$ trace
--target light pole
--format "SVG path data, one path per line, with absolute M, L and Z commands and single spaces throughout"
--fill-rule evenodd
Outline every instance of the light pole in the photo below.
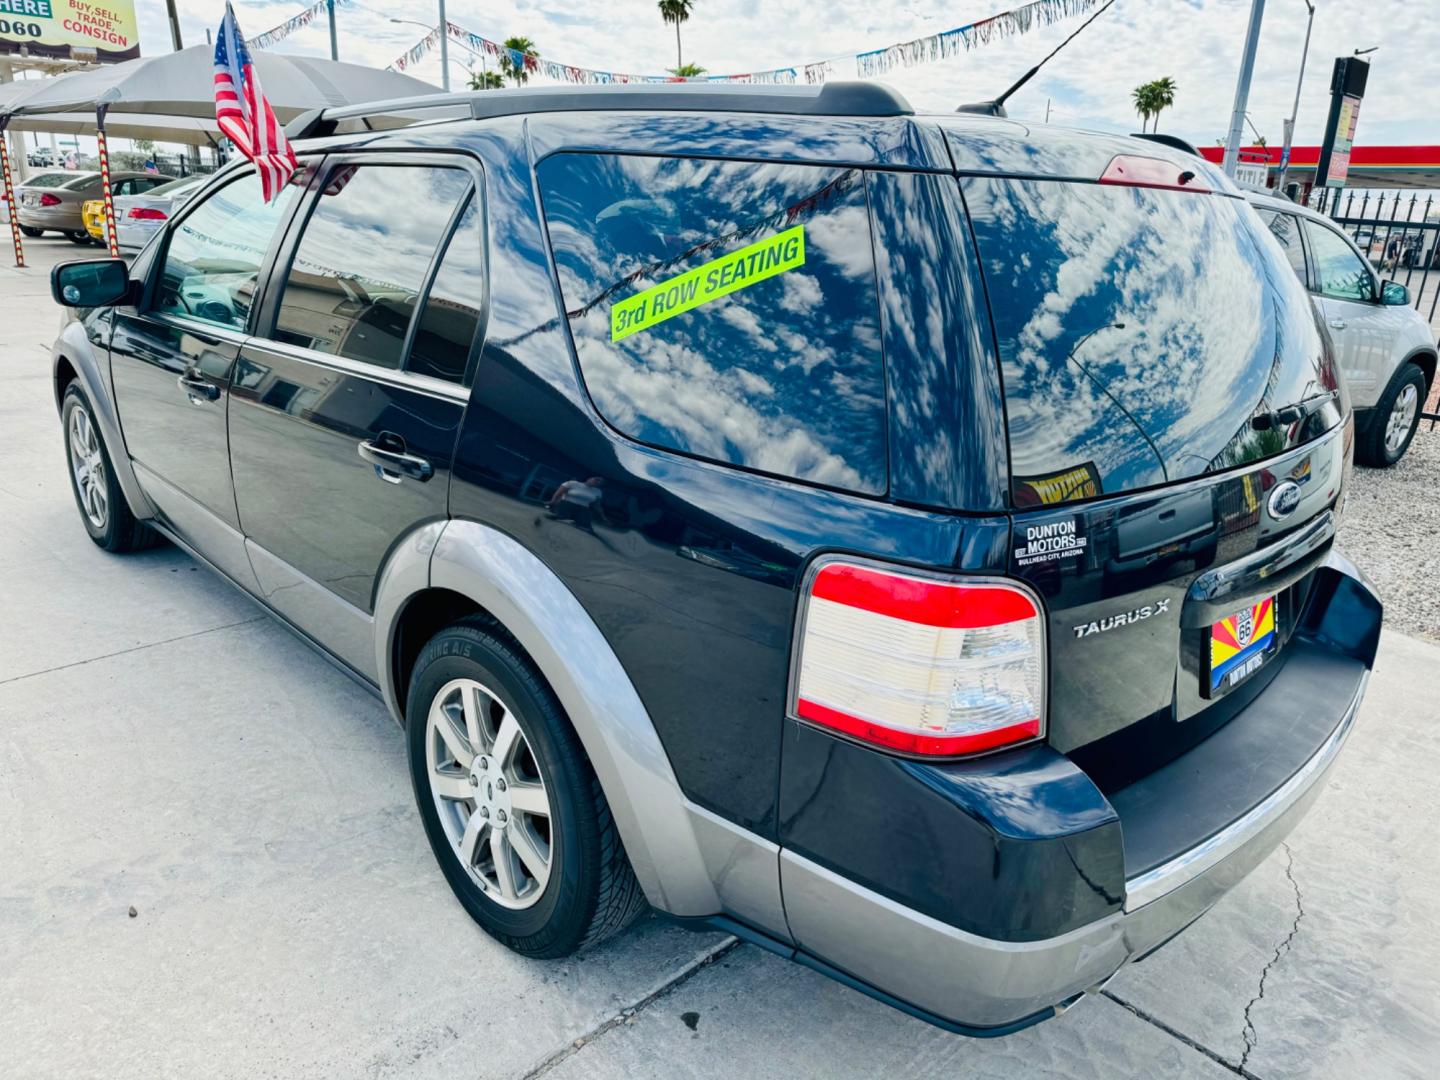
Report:
M 1252 0 L 1250 20 L 1237 83 L 1235 99 L 1223 161 L 1223 171 L 1233 179 L 1238 159 L 1239 144 L 1243 134 L 1244 119 L 1264 9 L 1264 0 Z
M 1305 0 L 1308 11 L 1307 24 L 1294 104 L 1291 115 L 1284 123 L 1284 135 L 1276 188 L 1282 196 L 1285 191 L 1295 123 L 1299 107 L 1315 9 L 1310 0 Z
M 337 32 L 335 14 L 335 0 L 327 0 L 328 27 L 331 58 L 333 62 L 338 60 L 338 53 Z
M 440 0 L 440 42 L 442 73 L 442 89 L 449 93 L 451 89 L 449 71 L 448 38 L 448 25 L 445 20 L 445 9 L 444 0 Z M 428 30 L 438 29 L 417 21 L 392 17 L 388 21 L 398 24 L 407 24 L 420 26 Z

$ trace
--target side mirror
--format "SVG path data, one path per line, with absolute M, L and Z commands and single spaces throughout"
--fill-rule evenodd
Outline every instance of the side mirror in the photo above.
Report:
M 1407 287 L 1394 281 L 1385 281 L 1382 285 L 1380 303 L 1387 306 L 1402 306 L 1411 304 L 1411 296 Z
M 122 302 L 130 296 L 130 282 L 128 265 L 122 258 L 74 261 L 56 266 L 51 273 L 51 293 L 56 303 L 66 307 L 85 308 L 101 307 Z

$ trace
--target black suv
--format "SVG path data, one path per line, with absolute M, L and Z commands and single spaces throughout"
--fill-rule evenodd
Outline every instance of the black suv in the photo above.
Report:
M 406 732 L 417 803 L 440 866 L 462 904 L 490 934 L 529 957 L 557 957 L 607 936 L 645 907 L 734 933 L 955 1031 L 1001 1034 L 1052 1015 L 1186 926 L 1272 850 L 1309 804 L 1353 725 L 1380 634 L 1381 604 L 1333 543 L 1350 461 L 1350 408 L 1306 294 L 1254 212 L 1211 166 L 1157 144 L 965 115 L 919 117 L 882 86 L 700 87 L 486 92 L 324 111 L 293 126 L 302 169 L 269 205 L 247 164 L 223 170 L 134 260 L 66 264 L 53 273 L 56 300 L 77 310 L 54 348 L 55 389 L 84 527 L 110 552 L 168 537 L 203 560 L 382 696 Z

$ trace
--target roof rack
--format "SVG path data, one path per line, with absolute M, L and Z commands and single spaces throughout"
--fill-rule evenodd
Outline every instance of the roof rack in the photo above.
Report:
M 670 84 L 616 84 L 603 86 L 520 88 L 430 95 L 313 110 L 297 116 L 285 129 L 290 140 L 401 127 L 424 121 L 467 118 L 478 119 L 546 112 L 587 111 L 674 111 L 735 112 L 808 116 L 885 117 L 913 115 L 913 109 L 901 94 L 886 86 L 868 82 L 841 82 L 797 86 L 691 82 Z

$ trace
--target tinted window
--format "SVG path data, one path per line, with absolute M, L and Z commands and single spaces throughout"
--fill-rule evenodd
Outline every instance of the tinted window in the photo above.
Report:
M 305 227 L 287 277 L 274 335 L 277 340 L 391 369 L 400 367 L 403 346 L 418 300 L 442 237 L 472 182 L 464 170 L 413 166 L 344 166 L 331 173 Z
M 270 205 L 263 202 L 259 181 L 252 173 L 211 193 L 172 231 L 166 251 L 155 306 L 160 311 L 198 318 L 225 326 L 242 329 L 247 325 L 259 271 L 276 228 L 284 220 L 299 189 L 291 185 Z
M 565 304 L 586 385 L 598 409 L 612 425 L 637 440 L 763 471 L 869 493 L 883 492 L 887 484 L 885 388 L 869 223 L 862 172 L 820 167 L 635 157 L 560 154 L 539 165 L 542 195 Z
M 457 229 L 449 241 L 420 318 L 407 366 L 409 371 L 458 382 L 463 381 L 473 341 L 480 322 L 485 296 L 482 226 L 478 197 L 472 196 Z
M 1276 408 L 1335 385 L 1305 291 L 1243 202 L 1221 196 L 1077 183 L 976 178 L 964 181 L 1000 345 L 1011 448 L 1013 496 L 1017 504 L 1060 502 L 1171 482 L 1265 457 L 1315 431 L 1256 431 L 1249 421 L 1265 401 Z M 1339 417 L 1327 410 L 1315 424 L 1333 425 Z
M 1341 236 L 1326 227 L 1306 220 L 1305 227 L 1313 255 L 1317 285 L 1323 295 L 1348 300 L 1371 301 L 1374 297 L 1374 286 L 1368 265 Z
M 75 180 L 74 174 L 57 172 L 32 177 L 21 185 L 22 187 L 39 189 L 60 187 Z
M 1266 209 L 1257 209 L 1257 214 L 1281 247 L 1289 263 L 1302 283 L 1307 283 L 1305 255 L 1298 219 L 1293 215 Z

